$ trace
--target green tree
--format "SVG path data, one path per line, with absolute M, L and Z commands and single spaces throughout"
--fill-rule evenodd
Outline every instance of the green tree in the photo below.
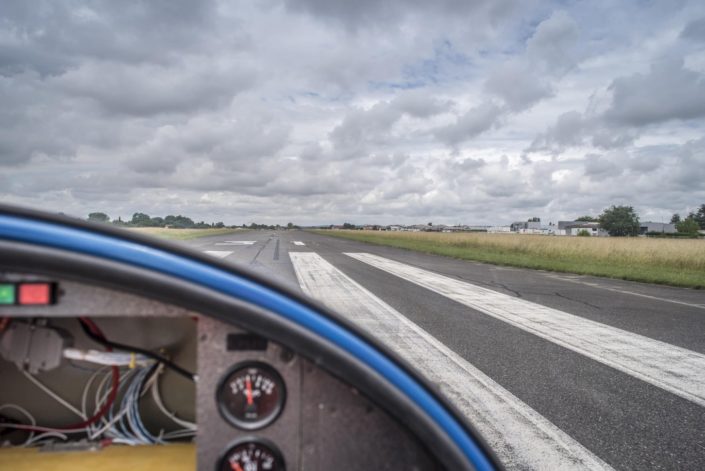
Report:
M 88 221 L 94 222 L 107 223 L 110 221 L 110 217 L 105 213 L 101 212 L 93 212 L 88 214 Z
M 607 231 L 610 236 L 634 236 L 638 235 L 639 229 L 639 218 L 632 206 L 616 206 L 614 205 L 609 208 L 605 209 L 599 217 L 599 222 L 602 228 Z
M 175 216 L 173 215 L 169 215 L 164 218 L 164 224 L 176 228 L 194 228 L 194 221 L 187 217 L 181 215 Z
M 695 234 L 698 232 L 699 226 L 698 222 L 693 218 L 689 217 L 684 220 L 676 223 L 676 227 L 679 233 Z
M 287 225 L 287 229 L 292 229 L 294 228 L 294 224 L 292 222 L 288 222 Z
M 589 231 L 585 229 L 581 229 L 577 234 L 578 237 L 589 237 L 591 236 Z
M 705 204 L 702 204 L 696 212 L 691 212 L 688 217 L 694 219 L 699 226 L 700 229 L 705 229 Z
M 594 217 L 587 215 L 583 216 L 582 216 L 575 219 L 575 221 L 588 222 L 598 222 L 598 219 Z
M 678 213 L 674 213 L 671 218 L 670 223 L 671 224 L 676 224 L 680 222 L 681 222 L 681 217 Z
M 130 224 L 140 227 L 146 227 L 150 226 L 151 220 L 150 216 L 144 213 L 137 212 L 133 214 Z

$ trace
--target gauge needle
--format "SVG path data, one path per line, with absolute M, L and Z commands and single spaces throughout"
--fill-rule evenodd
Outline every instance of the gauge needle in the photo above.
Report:
M 247 398 L 247 404 L 252 406 L 253 402 L 252 391 L 252 386 L 251 381 L 249 377 L 246 378 Z
M 233 471 L 243 471 L 243 470 L 239 463 L 235 462 L 231 462 L 230 464 Z

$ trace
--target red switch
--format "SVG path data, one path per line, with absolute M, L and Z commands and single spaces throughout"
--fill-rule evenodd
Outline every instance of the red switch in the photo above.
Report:
M 52 285 L 49 283 L 23 283 L 18 286 L 18 304 L 23 305 L 45 305 L 52 304 Z

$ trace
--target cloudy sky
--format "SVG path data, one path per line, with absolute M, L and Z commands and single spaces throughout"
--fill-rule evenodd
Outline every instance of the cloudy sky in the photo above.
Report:
M 684 213 L 705 202 L 705 4 L 701 1 L 573 1 L 551 2 L 492 0 L 268 0 L 253 2 L 3 0 L 0 6 L 0 201 L 80 215 L 99 210 L 124 218 L 139 210 L 155 216 L 181 212 L 194 218 L 239 224 L 252 222 L 339 223 L 503 223 L 539 216 L 545 222 L 598 213 L 609 204 L 633 204 L 643 220 L 668 220 L 673 212 Z

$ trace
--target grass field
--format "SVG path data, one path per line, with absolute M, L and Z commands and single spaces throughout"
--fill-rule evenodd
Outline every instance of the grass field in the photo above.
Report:
M 203 237 L 237 233 L 243 232 L 243 229 L 218 228 L 208 229 L 182 229 L 145 227 L 143 228 L 130 228 L 129 230 L 144 234 L 172 240 L 188 240 Z
M 343 230 L 337 231 L 323 230 L 315 232 L 327 235 L 457 258 L 503 265 L 591 275 L 695 288 L 705 288 L 705 240 L 679 240 L 640 238 L 626 238 L 568 237 L 509 234 L 463 233 L 392 232 Z

